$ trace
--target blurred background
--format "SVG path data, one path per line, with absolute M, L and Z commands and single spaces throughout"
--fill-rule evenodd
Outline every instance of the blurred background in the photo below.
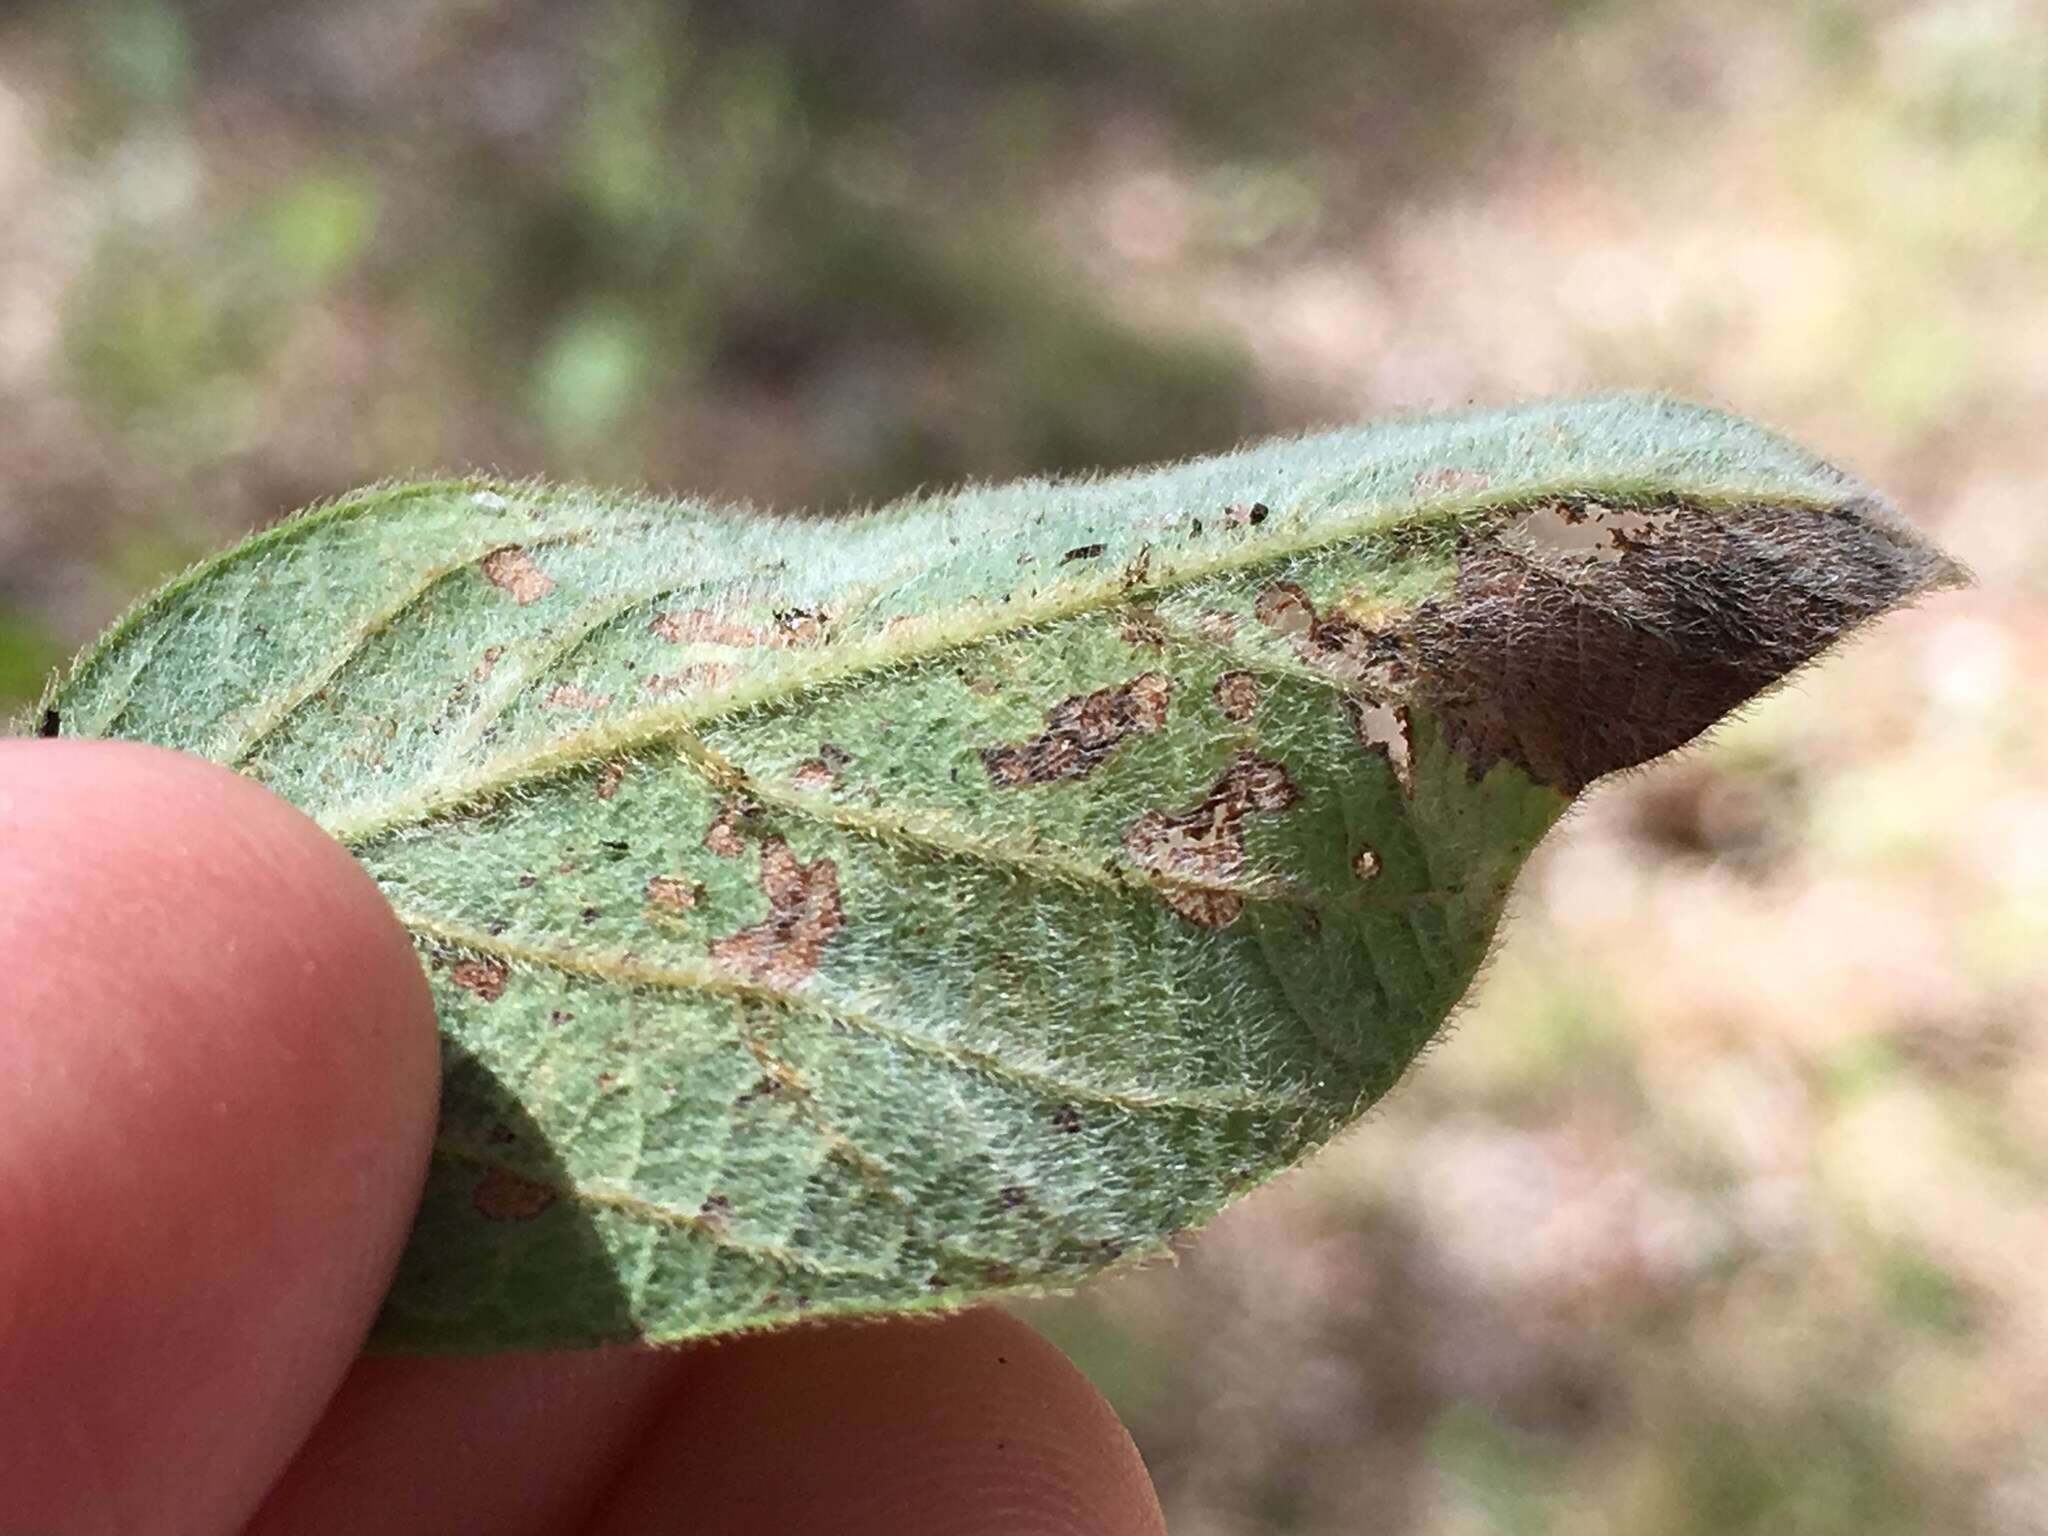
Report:
M 1367 1126 L 1158 1265 L 1026 1310 L 1090 1370 L 1134 1428 L 1178 1535 L 2048 1532 L 2048 22 L 2042 0 L 862 0 L 84 1 L 0 9 L 0 717 L 29 702 L 49 668 L 177 566 L 307 501 L 405 471 L 478 466 L 831 510 L 961 478 L 1126 464 L 1379 413 L 1623 386 L 1662 386 L 1767 420 L 1883 486 L 1981 576 L 1895 621 L 1680 760 L 1601 791 L 1536 861 L 1503 949 L 1451 1037 Z

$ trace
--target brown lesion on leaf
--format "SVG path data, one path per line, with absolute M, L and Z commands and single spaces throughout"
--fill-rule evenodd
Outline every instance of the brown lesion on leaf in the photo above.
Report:
M 526 1221 L 534 1219 L 556 1202 L 557 1192 L 546 1184 L 526 1178 L 503 1167 L 496 1167 L 485 1172 L 472 1189 L 471 1199 L 474 1209 L 486 1219 L 496 1221 Z
M 1234 640 L 1239 622 L 1238 614 L 1225 610 L 1211 609 L 1201 613 L 1196 621 L 1197 632 L 1214 644 L 1225 645 Z
M 504 652 L 503 645 L 491 645 L 486 647 L 472 672 L 473 679 L 480 682 L 488 679 Z
M 1408 668 L 1404 637 L 1399 628 L 1372 629 L 1340 611 L 1319 614 L 1307 592 L 1297 584 L 1285 581 L 1272 583 L 1260 593 L 1254 604 L 1254 618 L 1290 645 L 1307 665 L 1341 680 L 1384 690 L 1398 687 L 1405 680 Z
M 449 969 L 450 980 L 456 985 L 470 992 L 482 1001 L 493 1002 L 503 996 L 509 976 L 509 968 L 505 961 L 494 957 L 472 957 L 457 961 Z
M 656 875 L 648 879 L 643 886 L 643 899 L 650 906 L 660 911 L 674 915 L 679 915 L 697 906 L 705 894 L 704 884 L 674 875 Z
M 1361 846 L 1354 855 L 1351 861 L 1351 868 L 1354 876 L 1361 881 L 1371 881 L 1378 877 L 1383 867 L 1381 858 L 1378 852 L 1370 846 Z
M 1270 514 L 1270 508 L 1262 502 L 1238 502 L 1226 506 L 1223 515 L 1223 524 L 1229 530 L 1262 524 Z
M 851 754 L 830 742 L 821 743 L 818 755 L 803 761 L 792 771 L 792 785 L 800 790 L 821 791 L 838 787 L 842 769 L 852 761 Z
M 556 583 L 521 547 L 514 545 L 495 550 L 486 555 L 481 562 L 481 572 L 491 584 L 506 592 L 521 606 L 532 603 L 555 591 Z
M 594 783 L 596 798 L 602 801 L 609 801 L 615 796 L 626 775 L 626 764 L 619 760 L 613 760 L 605 763 L 597 774 Z
M 771 907 L 766 918 L 710 945 L 710 958 L 721 968 L 744 979 L 779 988 L 794 988 L 815 973 L 827 945 L 845 924 L 835 863 L 824 856 L 807 863 L 797 858 L 783 838 L 770 835 L 761 841 L 760 885 Z
M 744 853 L 746 845 L 742 827 L 758 813 L 758 808 L 750 801 L 735 797 L 722 801 L 702 840 L 702 846 L 717 857 L 738 858 Z
M 1156 651 L 1162 650 L 1167 642 L 1168 636 L 1156 610 L 1151 607 L 1132 607 L 1124 616 L 1120 629 L 1120 636 L 1123 642 L 1135 648 Z
M 1086 778 L 1131 736 L 1155 733 L 1164 727 L 1173 688 L 1172 680 L 1163 672 L 1149 671 L 1118 686 L 1066 698 L 1046 712 L 1046 731 L 1025 741 L 982 748 L 978 753 L 992 782 L 1005 787 L 1022 787 Z
M 1582 499 L 1504 512 L 1494 531 L 1469 533 L 1461 546 L 1454 589 L 1419 608 L 1409 627 L 1415 699 L 1440 722 L 1446 742 L 1476 777 L 1503 760 L 1565 793 L 1678 747 L 1866 621 L 1930 589 L 1962 580 L 1957 568 L 1881 503 L 1862 500 L 1831 509 L 1763 504 L 1714 509 L 1678 504 L 1619 506 Z
M 543 700 L 545 707 L 556 709 L 570 709 L 584 711 L 596 711 L 608 707 L 611 701 L 610 696 L 595 694 L 577 685 L 565 683 L 553 687 Z
M 1241 724 L 1250 721 L 1256 712 L 1260 701 L 1260 690 L 1257 678 L 1251 672 L 1244 670 L 1232 670 L 1219 675 L 1212 688 L 1212 695 L 1219 710 L 1229 721 Z
M 1177 913 L 1202 927 L 1221 928 L 1243 914 L 1244 893 L 1230 888 L 1245 875 L 1245 819 L 1252 814 L 1286 811 L 1302 798 L 1281 763 L 1242 750 L 1195 806 L 1180 812 L 1148 811 L 1132 822 L 1121 838 L 1125 851 L 1136 865 L 1186 884 L 1162 884 L 1160 896 Z
M 731 665 L 723 663 L 696 663 L 670 674 L 650 674 L 642 680 L 642 689 L 652 695 L 665 696 L 678 694 L 700 696 L 717 692 L 728 684 L 736 673 Z
M 728 611 L 701 607 L 660 612 L 649 621 L 648 632 L 675 644 L 702 643 L 734 648 L 802 648 L 823 643 L 832 617 L 825 609 L 791 608 L 774 612 L 766 624 L 743 622 Z

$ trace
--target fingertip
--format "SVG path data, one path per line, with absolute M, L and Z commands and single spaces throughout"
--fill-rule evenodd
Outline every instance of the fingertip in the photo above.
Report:
M 22 1238 L 0 1260 L 0 1438 L 19 1469 L 8 1496 L 53 1519 L 23 1528 L 84 1528 L 88 1512 L 133 1531 L 208 1528 L 240 1519 L 313 1420 L 360 1345 L 409 1224 L 433 1130 L 439 1066 L 431 999 L 406 935 L 362 869 L 307 817 L 247 779 L 195 758 L 133 744 L 56 741 L 0 744 L 0 1117 L 0 1227 Z
M 799 1328 L 705 1345 L 678 1401 L 655 1426 L 596 1529 L 623 1536 L 685 1511 L 705 1529 L 733 1535 L 829 1529 L 839 1536 L 1011 1536 L 1022 1530 L 1050 1536 L 1159 1536 L 1165 1526 L 1152 1486 L 1130 1435 L 1092 1384 L 1049 1342 L 1007 1314 L 987 1309 L 944 1316 Z

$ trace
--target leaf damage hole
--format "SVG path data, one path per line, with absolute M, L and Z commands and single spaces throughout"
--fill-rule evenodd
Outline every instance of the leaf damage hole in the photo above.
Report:
M 1412 797 L 1414 790 L 1414 771 L 1410 714 L 1405 707 L 1357 695 L 1346 695 L 1342 702 L 1344 712 L 1360 744 L 1385 760 L 1403 795 Z
M 714 942 L 709 949 L 712 962 L 738 977 L 770 986 L 792 989 L 816 972 L 825 949 L 844 924 L 836 864 L 824 856 L 807 863 L 799 860 L 782 837 L 770 836 L 761 841 L 760 887 L 769 900 L 770 912 L 764 919 Z
M 1121 685 L 1063 699 L 1045 713 L 1046 731 L 1025 741 L 981 748 L 978 753 L 991 780 L 1001 786 L 1015 788 L 1086 778 L 1129 737 L 1159 732 L 1165 724 L 1174 683 L 1165 673 L 1151 670 Z
M 1632 550 L 1650 548 L 1674 529 L 1679 514 L 1674 507 L 1615 507 L 1598 502 L 1557 500 L 1534 507 L 1502 531 L 1500 538 L 1504 545 L 1526 555 L 1572 555 L 1600 564 L 1613 564 Z
M 1122 841 L 1128 856 L 1141 867 L 1208 886 L 1229 885 L 1245 873 L 1245 819 L 1251 814 L 1287 811 L 1303 798 L 1281 763 L 1241 750 L 1199 803 L 1184 812 L 1147 811 L 1125 830 Z M 1226 927 L 1243 913 L 1244 899 L 1240 893 L 1225 889 L 1164 888 L 1159 894 L 1173 911 L 1197 925 L 1212 928 Z
M 556 589 L 556 583 L 521 547 L 514 545 L 491 551 L 482 561 L 481 570 L 490 583 L 509 594 L 517 604 L 524 606 L 544 598 Z
M 485 1173 L 473 1188 L 471 1198 L 473 1207 L 487 1220 L 521 1222 L 533 1220 L 555 1203 L 557 1193 L 545 1184 L 525 1178 L 505 1168 L 495 1167 Z

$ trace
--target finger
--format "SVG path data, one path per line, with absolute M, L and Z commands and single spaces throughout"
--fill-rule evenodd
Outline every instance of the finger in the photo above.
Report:
M 685 1531 L 731 1536 L 812 1531 L 861 1536 L 1159 1536 L 1164 1523 L 1136 1447 L 1105 1401 L 1058 1350 L 1024 1325 L 998 1311 L 980 1310 L 940 1318 L 799 1328 L 706 1346 L 685 1390 L 652 1429 L 595 1528 L 603 1536 Z
M 355 1354 L 392 1269 L 420 1186 L 435 1111 L 437 1059 L 431 1001 L 408 941 L 371 882 L 311 821 L 249 781 L 190 757 L 123 743 L 9 742 L 0 747 L 0 1232 L 0 1443 L 6 1450 L 0 1529 L 193 1532 L 238 1524 L 302 1438 Z
M 435 1536 L 462 1529 L 496 1536 L 539 1536 L 581 1528 L 623 1468 L 654 1415 L 691 1369 L 688 1352 L 604 1349 L 555 1354 L 433 1359 L 365 1359 L 359 1362 L 245 1536 L 357 1536 L 372 1528 L 381 1536 Z

